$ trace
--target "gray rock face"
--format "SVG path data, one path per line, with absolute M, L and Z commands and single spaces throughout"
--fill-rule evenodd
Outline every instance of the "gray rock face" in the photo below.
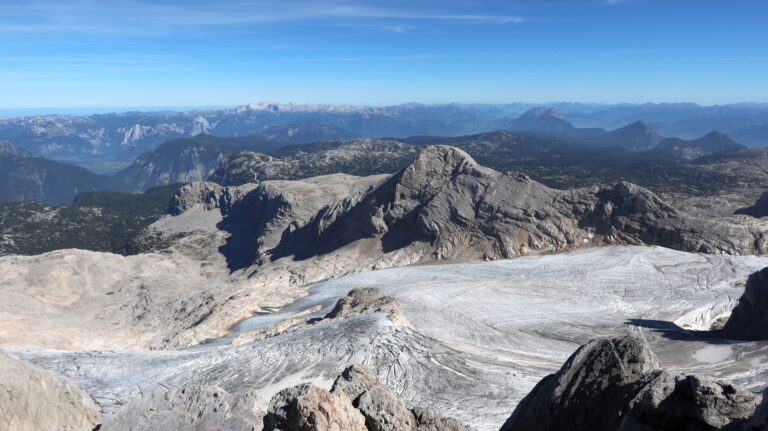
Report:
M 414 417 L 397 395 L 385 385 L 368 369 L 358 365 L 354 365 L 348 368 L 337 378 L 332 389 L 332 393 L 341 393 L 350 399 L 355 407 L 365 416 L 366 425 L 369 431 L 410 431 L 415 430 Z
M 658 245 L 683 251 L 710 253 L 743 254 L 765 254 L 768 250 L 768 236 L 765 231 L 754 227 L 692 217 L 675 209 L 668 205 L 647 189 L 628 183 L 622 182 L 613 187 L 599 190 L 596 194 L 598 198 L 594 211 L 582 224 L 594 226 L 596 232 L 604 236 L 607 243 L 617 243 Z
M 558 372 L 543 379 L 519 405 L 501 429 L 503 431 L 526 430 L 556 430 L 633 431 L 692 430 L 741 429 L 757 407 L 757 396 L 725 382 L 698 376 L 672 376 L 665 371 L 656 369 L 658 365 L 648 345 L 642 340 L 632 337 L 604 338 L 591 341 L 577 350 Z
M 404 320 L 405 318 L 400 309 L 400 305 L 396 298 L 384 295 L 380 289 L 374 288 L 361 288 L 351 290 L 347 296 L 340 299 L 329 313 L 325 317 L 325 319 L 334 319 L 343 318 L 366 313 L 379 312 L 384 313 L 394 320 Z
M 324 430 L 407 431 L 472 431 L 456 420 L 441 416 L 432 409 L 417 407 L 411 411 L 393 391 L 385 385 L 366 367 L 359 365 L 350 366 L 336 379 L 330 392 L 311 385 L 305 384 L 284 390 L 274 396 L 264 420 L 265 431 L 277 430 L 286 431 Z
M 219 387 L 202 385 L 191 385 L 179 389 L 159 390 L 131 402 L 119 410 L 113 415 L 105 417 L 101 429 L 105 431 L 136 430 L 210 430 L 219 429 L 224 430 L 257 431 L 262 429 L 264 415 L 266 411 L 266 402 L 253 393 L 231 394 Z
M 740 214 L 747 215 L 758 218 L 767 217 L 768 215 L 768 192 L 762 194 L 758 200 L 753 206 L 737 210 L 735 214 Z
M 504 431 L 527 430 L 615 430 L 619 428 L 628 403 L 643 387 L 645 376 L 659 365 L 645 342 L 636 338 L 626 337 L 622 338 L 602 338 L 591 341 L 577 350 L 566 362 L 558 373 L 544 378 L 520 403 L 500 430 Z
M 729 383 L 699 376 L 681 376 L 673 377 L 663 371 L 658 371 L 632 403 L 631 413 L 626 415 L 619 429 L 625 431 L 640 429 L 659 430 L 711 430 L 726 427 L 733 430 L 739 429 L 755 410 L 757 403 L 757 395 L 743 390 Z
M 89 395 L 73 383 L 60 375 L 16 359 L 0 352 L 0 430 L 33 431 L 45 429 L 67 430 L 82 429 L 92 429 L 101 421 L 99 410 Z
M 768 267 L 760 271 L 752 274 L 747 281 L 744 294 L 740 297 L 739 302 L 732 312 L 723 329 L 724 334 L 730 338 L 749 340 L 768 340 Z
M 366 431 L 365 420 L 362 414 L 354 408 L 346 396 L 331 393 L 326 390 L 307 384 L 303 384 L 282 391 L 275 395 L 271 400 L 268 412 L 264 419 L 264 431 Z
M 230 208 L 236 203 L 243 199 L 244 195 L 251 189 L 247 187 L 240 188 L 228 187 L 223 187 L 215 183 L 209 182 L 193 182 L 180 188 L 172 198 L 167 211 L 170 215 L 179 215 L 197 205 L 201 205 L 207 210 L 219 209 L 226 213 L 226 210 Z

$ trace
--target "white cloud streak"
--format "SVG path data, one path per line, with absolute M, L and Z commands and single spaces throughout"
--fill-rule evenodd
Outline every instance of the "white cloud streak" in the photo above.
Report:
M 388 26 L 391 31 L 402 31 L 410 28 L 401 21 L 448 21 L 460 23 L 480 23 L 513 24 L 524 22 L 521 16 L 489 13 L 445 13 L 441 11 L 418 9 L 411 6 L 387 7 L 344 0 L 311 1 L 301 0 L 274 2 L 261 0 L 253 1 L 205 2 L 197 0 L 180 3 L 165 3 L 142 0 L 115 0 L 107 2 L 92 0 L 72 0 L 64 2 L 45 0 L 14 0 L 0 6 L 0 32 L 50 32 L 65 31 L 85 33 L 117 33 L 143 35 L 159 35 L 201 28 L 254 25 L 292 21 L 347 20 L 380 20 L 397 21 L 382 24 L 383 29 Z

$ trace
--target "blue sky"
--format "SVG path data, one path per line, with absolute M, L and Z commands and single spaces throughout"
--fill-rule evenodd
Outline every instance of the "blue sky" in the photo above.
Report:
M 0 0 L 0 109 L 59 107 L 150 107 L 225 106 L 260 101 L 368 104 L 475 102 L 503 103 L 516 101 L 651 102 L 689 101 L 707 104 L 747 101 L 768 102 L 768 2 L 761 0 L 604 0 L 408 1 L 298 0 L 290 1 Z

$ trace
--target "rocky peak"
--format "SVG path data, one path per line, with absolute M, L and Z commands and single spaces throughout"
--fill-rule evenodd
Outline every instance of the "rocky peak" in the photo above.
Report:
M 448 146 L 431 146 L 422 151 L 417 158 L 400 173 L 397 190 L 397 199 L 406 200 L 422 201 L 436 194 L 453 178 L 479 166 L 469 154 L 457 148 Z

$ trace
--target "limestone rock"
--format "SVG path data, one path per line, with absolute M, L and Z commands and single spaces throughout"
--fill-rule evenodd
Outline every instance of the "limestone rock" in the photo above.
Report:
M 744 294 L 740 297 L 739 302 L 732 312 L 723 329 L 724 334 L 728 337 L 736 339 L 755 340 L 768 340 L 768 267 L 764 269 L 750 275 L 747 281 Z
M 672 376 L 666 371 L 657 369 L 657 364 L 649 347 L 643 340 L 632 337 L 604 338 L 591 341 L 577 350 L 558 372 L 545 378 L 522 400 L 501 430 L 506 431 L 531 430 L 650 431 L 688 430 L 692 431 L 721 430 L 738 430 L 743 428 L 757 406 L 758 397 L 729 383 L 695 375 Z
M 692 375 L 672 377 L 667 372 L 661 371 L 654 376 L 636 399 L 631 402 L 631 413 L 626 415 L 619 430 L 626 431 L 638 429 L 660 430 L 676 430 L 680 429 L 701 431 L 719 429 L 727 426 L 731 429 L 736 429 L 752 415 L 757 405 L 757 396 L 751 392 L 745 391 L 727 382 L 714 380 L 706 377 Z
M 19 431 L 35 431 L 45 429 L 68 430 L 94 428 L 101 420 L 98 408 L 90 396 L 76 385 L 58 374 L 19 360 L 0 352 L 0 429 Z
M 367 368 L 357 365 L 353 365 L 345 370 L 337 379 L 333 385 L 332 392 L 343 394 L 351 400 L 353 404 L 365 417 L 365 422 L 369 431 L 408 431 L 415 430 L 414 417 L 399 397 L 385 385 Z
M 197 385 L 191 385 L 177 389 L 161 389 L 128 403 L 114 414 L 106 417 L 101 429 L 105 431 L 156 430 L 208 430 L 257 431 L 262 429 L 264 415 L 266 411 L 266 402 L 254 393 L 231 394 L 217 386 Z
M 272 398 L 267 414 L 264 419 L 264 431 L 367 431 L 363 415 L 353 407 L 349 399 L 345 395 L 331 393 L 326 390 L 307 384 L 303 384 L 281 391 Z
M 500 431 L 533 430 L 618 430 L 629 400 L 635 397 L 643 386 L 646 375 L 658 365 L 648 345 L 638 338 L 624 337 L 620 338 L 602 338 L 590 341 L 576 351 L 556 374 L 546 377 L 520 402 L 512 415 L 502 427 Z
M 408 325 L 407 319 L 401 312 L 399 302 L 395 298 L 384 295 L 380 289 L 376 288 L 360 288 L 351 290 L 348 295 L 338 300 L 335 306 L 325 317 L 325 319 L 339 319 L 361 314 L 377 312 L 386 314 L 396 323 Z

